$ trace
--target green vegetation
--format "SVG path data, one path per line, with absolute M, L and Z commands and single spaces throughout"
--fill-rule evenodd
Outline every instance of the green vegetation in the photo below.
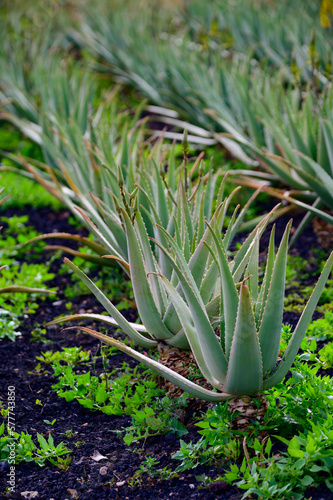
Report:
M 19 218 L 15 216 L 9 219 L 3 216 L 2 220 L 9 226 L 3 232 L 2 238 L 0 240 L 0 253 L 2 266 L 0 277 L 0 339 L 7 338 L 13 340 L 21 334 L 19 330 L 20 320 L 26 314 L 31 314 L 38 308 L 37 297 L 41 300 L 45 300 L 47 294 L 51 293 L 56 289 L 47 289 L 38 288 L 54 277 L 46 264 L 36 264 L 24 262 L 21 264 L 16 260 L 20 255 L 19 245 L 24 243 L 37 233 L 29 227 L 24 225 L 28 218 L 24 216 Z
M 4 344 L 20 335 L 22 318 L 35 312 L 50 290 L 43 289 L 53 277 L 49 263 L 40 263 L 46 239 L 56 259 L 63 253 L 70 256 L 58 274 L 70 273 L 72 283 L 62 291 L 68 312 L 47 325 L 79 320 L 78 329 L 105 343 L 99 355 L 76 346 L 40 352 L 34 376 L 55 375 L 53 389 L 64 401 L 79 404 L 88 412 L 100 411 L 107 415 L 132 417 L 129 424 L 115 433 L 135 452 L 155 435 L 171 433 L 180 441 L 170 463 L 148 454 L 127 484 L 143 487 L 145 479 L 170 481 L 185 471 L 205 466 L 206 473 L 195 478 L 205 487 L 219 480 L 243 489 L 243 498 L 302 500 L 307 491 L 324 484 L 333 493 L 333 385 L 329 374 L 333 367 L 333 254 L 313 248 L 307 260 L 287 253 L 314 215 L 329 224 L 333 224 L 333 86 L 333 2 L 257 0 L 246 6 L 242 0 L 169 2 L 111 1 L 99 0 L 93 10 L 89 2 L 19 2 L 1 8 L 0 35 L 0 181 L 10 198 L 1 201 L 1 211 L 31 207 L 70 210 L 73 228 L 70 233 L 50 233 L 46 223 L 42 236 L 27 224 L 27 217 L 1 216 L 0 265 L 0 340 Z M 8 460 L 14 442 L 17 464 L 24 461 L 67 469 L 72 461 L 65 443 L 55 446 L 51 432 L 57 431 L 57 418 L 48 417 L 48 437 L 38 433 L 35 440 L 25 431 L 5 435 L 5 424 L 0 425 L 0 460 Z M 273 226 L 266 258 L 259 242 L 269 223 L 296 209 L 304 214 L 293 233 L 289 222 L 277 249 Z M 93 293 L 107 312 L 100 314 L 82 310 L 88 293 Z M 45 325 L 34 324 L 30 342 L 47 342 Z M 153 370 L 185 392 L 173 397 Z M 192 414 L 193 396 L 214 403 L 205 409 Z M 121 350 L 141 363 L 132 368 L 115 357 Z M 81 325 L 83 321 L 104 322 L 107 328 L 102 333 Z M 55 238 L 78 243 L 77 251 L 66 244 L 51 244 Z M 188 425 L 196 427 L 199 438 L 191 441 L 188 436 Z M 36 409 L 44 410 L 44 397 L 35 395 Z M 75 437 L 76 431 L 69 429 L 63 433 L 68 440 Z M 6 420 L 9 410 L 1 403 L 0 414 Z M 127 321 L 128 308 L 134 310 L 136 320 Z M 322 229 L 328 246 L 331 227 Z M 283 202 L 273 208 L 273 197 Z M 320 318 L 310 322 L 315 311 Z M 82 226 L 90 234 L 82 237 Z
M 34 443 L 31 435 L 27 432 L 22 431 L 21 434 L 10 430 L 6 436 L 5 433 L 5 426 L 3 422 L 0 428 L 0 459 L 10 461 L 8 462 L 18 464 L 22 462 L 31 462 L 33 461 L 41 467 L 48 461 L 53 465 L 62 468 L 65 462 L 60 457 L 72 452 L 62 442 L 55 446 L 52 436 L 49 434 L 47 441 L 41 434 L 37 433 L 37 439 L 39 446 Z
M 59 210 L 63 207 L 61 203 L 47 192 L 44 188 L 31 179 L 24 177 L 16 172 L 5 171 L 1 173 L 0 179 L 1 185 L 6 186 L 6 192 L 10 194 L 10 198 L 4 202 L 3 206 L 4 210 L 10 207 L 21 209 L 25 208 L 27 206 L 32 206 L 36 208 L 50 207 L 55 210 Z

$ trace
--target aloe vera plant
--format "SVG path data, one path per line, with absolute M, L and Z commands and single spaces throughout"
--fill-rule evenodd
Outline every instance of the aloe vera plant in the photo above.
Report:
M 116 347 L 150 367 L 173 383 L 194 396 L 210 401 L 220 401 L 236 395 L 255 395 L 281 381 L 291 366 L 330 272 L 333 262 L 333 253 L 327 261 L 314 291 L 295 329 L 288 347 L 282 358 L 278 358 L 282 321 L 286 263 L 290 226 L 289 222 L 276 254 L 274 243 L 274 228 L 271 234 L 266 269 L 262 284 L 258 285 L 259 268 L 258 264 L 260 235 L 268 221 L 269 216 L 251 233 L 232 261 L 228 260 L 225 249 L 228 231 L 221 237 L 220 219 L 223 208 L 223 202 L 215 212 L 195 250 L 190 258 L 186 255 L 186 249 L 182 242 L 171 237 L 161 226 L 157 227 L 164 241 L 152 240 L 170 266 L 168 277 L 162 273 L 155 259 L 146 257 L 151 253 L 147 236 L 141 226 L 139 213 L 131 219 L 124 209 L 121 213 L 126 230 L 129 252 L 129 264 L 134 293 L 142 323 L 140 328 L 128 322 L 97 287 L 72 263 L 66 259 L 66 263 L 87 285 L 110 314 L 111 318 L 95 315 L 71 316 L 54 320 L 52 324 L 83 317 L 118 325 L 136 343 L 146 348 L 157 348 L 159 344 L 166 344 L 184 349 L 191 349 L 202 374 L 214 389 L 205 389 L 181 376 L 162 364 L 108 336 L 84 327 L 79 328 L 97 338 Z M 220 330 L 220 335 L 213 328 L 218 325 Z

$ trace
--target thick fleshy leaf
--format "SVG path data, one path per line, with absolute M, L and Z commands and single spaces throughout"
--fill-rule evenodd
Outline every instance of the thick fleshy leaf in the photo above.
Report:
M 175 264 L 175 268 L 187 300 L 188 306 L 184 301 L 180 295 L 167 279 L 160 275 L 162 282 L 174 305 L 185 332 L 193 354 L 202 373 L 209 382 L 214 386 L 218 388 L 222 388 L 225 378 L 227 363 L 224 355 L 214 331 L 211 326 L 205 310 L 202 309 L 193 291 L 179 269 Z
M 262 354 L 264 374 L 274 369 L 277 359 L 279 350 L 282 327 L 283 310 L 287 255 L 288 251 L 288 239 L 292 221 L 290 221 L 286 228 L 277 253 L 272 273 L 272 276 L 267 297 L 262 315 L 262 319 L 259 330 L 259 340 Z
M 64 261 L 74 272 L 88 287 L 95 296 L 100 303 L 104 306 L 107 311 L 116 321 L 119 326 L 130 338 L 143 347 L 150 348 L 156 347 L 157 343 L 155 340 L 146 338 L 138 333 L 123 316 L 116 308 L 107 298 L 103 293 L 77 266 L 67 259 L 65 257 Z
M 196 283 L 198 287 L 200 287 L 204 276 L 207 270 L 208 263 L 208 259 L 210 254 L 204 242 L 207 242 L 210 246 L 213 242 L 213 238 L 211 232 L 207 226 L 201 240 L 197 245 L 195 250 L 189 262 L 189 267 Z M 216 228 L 216 230 L 221 231 L 222 224 L 224 203 L 221 203 L 217 208 L 212 218 L 210 223 L 212 227 Z
M 249 290 L 243 281 L 241 287 L 239 305 L 239 309 L 229 358 L 228 367 L 224 390 L 239 395 L 246 395 L 251 396 L 260 392 L 262 388 L 263 372 L 261 355 L 259 343 L 250 296 Z
M 275 225 L 274 225 L 271 232 L 267 260 L 266 267 L 264 276 L 259 295 L 258 300 L 255 307 L 255 318 L 258 330 L 262 319 L 262 316 L 266 302 L 269 288 L 270 286 L 275 256 L 275 245 L 274 241 L 275 235 Z
M 264 388 L 267 389 L 281 382 L 284 377 L 292 365 L 308 326 L 326 283 L 330 275 L 333 264 L 333 252 L 332 252 L 324 267 L 316 286 L 313 291 L 311 296 L 297 324 L 284 355 L 271 375 L 267 377 L 264 383 Z
M 123 252 L 119 253 L 117 249 L 116 248 L 118 245 L 113 246 L 113 243 L 111 244 L 110 240 L 104 236 L 101 232 L 85 213 L 78 207 L 75 207 L 78 212 L 82 216 L 92 232 L 94 234 L 102 241 L 103 245 L 107 251 L 116 256 L 120 259 L 124 259 L 124 255 L 122 255 Z
M 130 269 L 134 295 L 138 310 L 141 320 L 152 337 L 158 339 L 167 339 L 172 337 L 173 335 L 163 322 L 156 305 L 152 293 L 147 277 L 147 271 L 144 262 L 141 248 L 130 219 L 125 210 L 122 210 L 122 215 L 125 223 L 128 246 L 128 252 Z
M 274 215 L 280 204 L 278 204 L 270 211 L 252 231 L 240 248 L 237 253 L 234 259 L 233 274 L 237 273 L 238 268 L 244 260 L 244 258 L 250 247 L 258 231 L 260 237 L 267 226 L 267 225 L 271 219 Z M 235 280 L 237 282 L 240 278 L 239 274 Z
M 66 322 L 87 319 L 89 320 L 102 322 L 115 327 L 119 327 L 119 326 L 116 320 L 110 316 L 100 314 L 88 313 L 83 313 L 81 314 L 76 314 L 64 316 L 55 319 L 45 324 L 45 328 L 46 327 Z M 143 325 L 129 322 L 129 325 L 137 331 L 141 333 L 147 333 L 146 329 Z
M 258 277 L 259 259 L 259 236 L 257 232 L 254 242 L 246 273 L 245 276 L 246 279 L 249 278 L 249 285 L 250 293 L 252 304 L 256 304 L 258 297 L 258 281 L 259 275 Z
M 235 328 L 237 313 L 239 300 L 235 284 L 225 251 L 219 234 L 216 233 L 207 222 L 208 226 L 211 230 L 216 246 L 216 256 L 210 246 L 209 248 L 219 267 L 221 283 L 221 312 L 223 309 L 224 316 L 225 332 L 221 332 L 221 336 L 224 335 L 224 340 L 223 344 L 225 347 L 225 353 L 228 360 Z
M 161 226 L 157 228 L 163 233 L 167 240 L 177 259 L 186 279 L 192 288 L 202 308 L 204 308 L 204 304 L 200 295 L 200 293 L 194 279 L 190 269 L 189 265 L 184 257 L 182 250 L 178 246 L 174 240 Z M 155 242 L 167 257 L 169 258 L 170 256 L 164 247 L 162 247 L 156 240 Z
M 140 212 L 137 212 L 135 222 L 138 234 L 140 241 L 145 264 L 146 274 L 159 272 L 160 270 L 156 267 L 155 260 L 149 240 L 145 225 Z M 163 288 L 161 289 L 159 280 L 154 274 L 150 274 L 148 278 L 154 299 L 156 305 L 161 316 L 165 315 L 165 310 L 167 302 L 167 299 Z
M 200 288 L 200 294 L 205 304 L 210 301 L 216 292 L 215 288 L 219 285 L 219 271 L 218 267 L 217 262 L 213 260 L 210 265 L 210 266 L 204 276 Z M 218 293 L 221 298 L 220 287 Z M 209 252 L 208 247 L 205 244 L 205 246 Z

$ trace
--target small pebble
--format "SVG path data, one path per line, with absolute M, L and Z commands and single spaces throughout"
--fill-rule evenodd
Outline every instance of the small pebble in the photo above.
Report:
M 108 468 L 104 466 L 100 468 L 99 473 L 99 474 L 103 476 L 107 475 L 108 471 Z

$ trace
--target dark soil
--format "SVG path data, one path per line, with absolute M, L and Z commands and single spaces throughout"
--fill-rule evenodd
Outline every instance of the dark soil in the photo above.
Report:
M 28 431 L 34 438 L 37 432 L 47 436 L 51 432 L 56 445 L 62 441 L 72 450 L 71 463 L 66 472 L 51 465 L 40 467 L 33 463 L 22 463 L 16 466 L 16 493 L 9 498 L 24 498 L 35 498 L 43 500 L 86 499 L 195 499 L 240 499 L 243 492 L 222 482 L 212 484 L 209 489 L 199 489 L 195 476 L 205 473 L 211 477 L 216 477 L 224 471 L 211 467 L 198 467 L 182 474 L 175 480 L 157 482 L 154 478 L 145 477 L 141 486 L 129 487 L 128 481 L 139 467 L 146 454 L 150 454 L 160 461 L 159 468 L 167 467 L 175 469 L 175 462 L 170 456 L 178 449 L 178 440 L 172 435 L 150 438 L 139 446 L 128 448 L 120 437 L 111 431 L 121 429 L 130 423 L 130 416 L 111 416 L 87 410 L 76 402 L 67 403 L 50 388 L 57 380 L 50 375 L 39 375 L 35 370 L 36 358 L 42 351 L 55 350 L 79 345 L 96 353 L 99 344 L 96 340 L 86 335 L 69 332 L 62 332 L 59 326 L 48 328 L 47 337 L 53 344 L 31 343 L 31 331 L 36 323 L 43 324 L 60 314 L 68 314 L 65 298 L 62 291 L 68 280 L 68 276 L 63 275 L 55 278 L 49 285 L 59 287 L 57 297 L 41 303 L 37 313 L 26 318 L 22 327 L 23 335 L 13 342 L 6 339 L 0 342 L 0 400 L 6 404 L 8 386 L 14 386 L 16 395 L 15 422 L 17 432 Z M 34 225 L 39 232 L 56 231 L 77 232 L 67 221 L 69 212 L 55 213 L 49 210 L 25 210 L 24 214 L 29 214 L 29 225 Z M 78 309 L 101 312 L 102 308 L 92 296 L 74 298 L 72 306 Z M 315 500 L 333 500 L 333 496 L 325 486 L 308 491 L 306 497 Z M 305 255 L 316 242 L 310 228 L 300 241 L 301 254 Z M 0 464 L 0 491 L 5 492 L 7 485 L 9 467 L 6 461 Z M 195 441 L 199 437 L 193 425 L 189 425 L 189 434 L 184 437 L 185 441 Z M 136 363 L 120 353 L 112 358 L 113 363 Z M 91 458 L 95 450 L 108 458 L 98 462 Z M 57 273 L 61 263 L 60 259 L 52 262 L 52 272 Z M 73 439 L 61 434 L 70 429 L 77 433 Z M 135 311 L 126 311 L 127 317 L 133 321 Z M 56 423 L 52 426 L 44 423 L 55 419 Z M 14 211 L 8 211 L 2 215 L 11 216 Z M 28 492 L 37 492 L 37 496 L 29 496 Z M 22 215 L 23 211 L 14 210 L 17 215 Z M 38 398 L 43 406 L 35 405 Z M 76 447 L 74 442 L 82 442 Z

